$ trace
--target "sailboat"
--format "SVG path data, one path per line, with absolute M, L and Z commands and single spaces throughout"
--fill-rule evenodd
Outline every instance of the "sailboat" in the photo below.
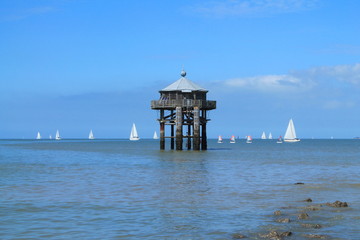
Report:
M 223 143 L 223 140 L 221 134 L 220 136 L 219 134 L 217 143 Z
M 266 135 L 265 132 L 263 132 L 261 138 L 262 139 L 266 139 Z
M 246 141 L 246 143 L 252 143 L 252 137 L 249 135 L 248 134 Z
M 136 141 L 140 139 L 137 132 L 135 124 L 133 123 L 129 139 L 132 141 Z
M 271 132 L 270 131 L 268 138 L 269 139 L 273 139 Z
M 279 136 L 278 141 L 277 139 L 277 143 L 283 143 L 282 136 Z
M 88 138 L 91 140 L 95 139 L 93 134 L 92 129 L 89 134 Z
M 52 135 L 50 133 L 49 138 L 50 139 L 52 139 Z
M 287 142 L 298 142 L 301 140 L 297 138 L 296 135 L 294 124 L 292 119 L 290 119 L 286 132 L 284 136 L 284 141 Z
M 36 138 L 38 140 L 42 139 L 41 138 L 40 132 L 38 132 Z
M 57 129 L 55 139 L 58 140 L 62 139 L 61 138 L 59 133 L 59 129 L 58 131 Z
M 158 135 L 157 137 L 157 132 L 155 130 L 153 137 L 153 139 L 159 139 Z
M 233 134 L 230 139 L 230 143 L 235 143 L 236 141 L 235 140 L 235 136 Z

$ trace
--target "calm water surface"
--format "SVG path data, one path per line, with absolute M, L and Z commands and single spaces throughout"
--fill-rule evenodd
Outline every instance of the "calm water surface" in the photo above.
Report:
M 304 234 L 324 234 L 330 239 L 360 239 L 360 140 L 304 140 L 298 143 L 277 144 L 275 140 L 254 140 L 253 144 L 245 144 L 245 140 L 240 140 L 235 144 L 217 144 L 215 140 L 209 140 L 209 150 L 204 152 L 159 150 L 159 143 L 154 140 L 141 140 L 137 142 L 122 140 L 70 140 L 52 141 L 0 140 L 0 239 L 233 239 L 234 234 L 240 233 L 251 239 L 263 239 L 259 236 L 272 230 L 294 232 L 290 239 L 305 239 Z M 334 208 L 323 206 L 317 211 L 309 211 L 309 220 L 298 220 L 297 216 L 305 206 L 337 201 L 347 201 L 349 208 Z M 277 223 L 274 210 L 281 210 L 285 216 L 291 219 L 291 223 Z M 303 228 L 301 223 L 314 223 L 323 225 L 320 229 Z M 312 203 L 303 202 L 308 198 L 312 198 Z M 294 185 L 301 181 L 304 185 Z

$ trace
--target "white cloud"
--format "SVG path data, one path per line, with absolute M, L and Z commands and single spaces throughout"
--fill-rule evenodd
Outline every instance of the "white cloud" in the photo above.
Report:
M 358 64 L 348 65 L 344 65 L 328 66 L 318 67 L 310 69 L 307 71 L 309 75 L 313 76 L 314 78 L 319 77 L 336 80 L 336 81 L 341 82 L 346 82 L 352 84 L 359 85 L 360 83 L 360 63 L 356 63 Z
M 193 7 L 193 10 L 200 13 L 213 16 L 261 16 L 270 14 L 274 14 L 294 12 L 306 10 L 314 8 L 319 0 L 226 0 L 224 1 L 209 1 L 199 5 Z
M 225 85 L 230 87 L 251 89 L 256 90 L 272 92 L 277 91 L 286 91 L 301 90 L 305 90 L 312 87 L 313 83 L 308 81 L 306 82 L 294 76 L 288 75 L 266 75 L 262 76 L 258 76 L 245 78 L 230 79 L 225 81 Z
M 291 71 L 290 73 L 281 75 L 267 75 L 230 79 L 222 81 L 222 84 L 227 87 L 234 88 L 239 88 L 270 92 L 289 91 L 307 91 L 316 88 L 322 91 L 326 89 L 331 90 L 335 89 L 339 92 L 343 90 L 350 92 L 360 86 L 360 63 L 349 65 L 323 66 L 302 70 Z

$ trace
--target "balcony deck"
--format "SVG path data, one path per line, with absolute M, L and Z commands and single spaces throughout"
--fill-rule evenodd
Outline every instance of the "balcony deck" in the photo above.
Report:
M 192 108 L 196 106 L 201 110 L 209 110 L 216 109 L 216 101 L 198 100 L 186 99 L 182 99 L 184 100 L 152 100 L 151 103 L 151 108 L 154 109 L 164 109 L 173 110 L 177 107 Z

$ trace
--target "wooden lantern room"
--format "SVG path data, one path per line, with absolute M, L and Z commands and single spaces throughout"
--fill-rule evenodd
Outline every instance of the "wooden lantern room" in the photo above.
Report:
M 207 119 L 207 111 L 214 109 L 216 109 L 216 101 L 208 101 L 206 95 L 208 91 L 196 84 L 186 78 L 186 72 L 182 70 L 180 79 L 163 89 L 159 91 L 160 95 L 160 99 L 151 101 L 151 108 L 155 110 L 160 110 L 160 117 L 158 120 L 160 124 L 160 149 L 165 150 L 165 139 L 170 138 L 170 148 L 174 150 L 175 141 L 176 139 L 176 150 L 183 150 L 183 140 L 187 139 L 187 149 L 191 149 L 192 145 L 194 150 L 207 150 L 206 124 L 211 119 Z M 170 128 L 170 135 L 166 136 L 165 132 L 165 127 Z

